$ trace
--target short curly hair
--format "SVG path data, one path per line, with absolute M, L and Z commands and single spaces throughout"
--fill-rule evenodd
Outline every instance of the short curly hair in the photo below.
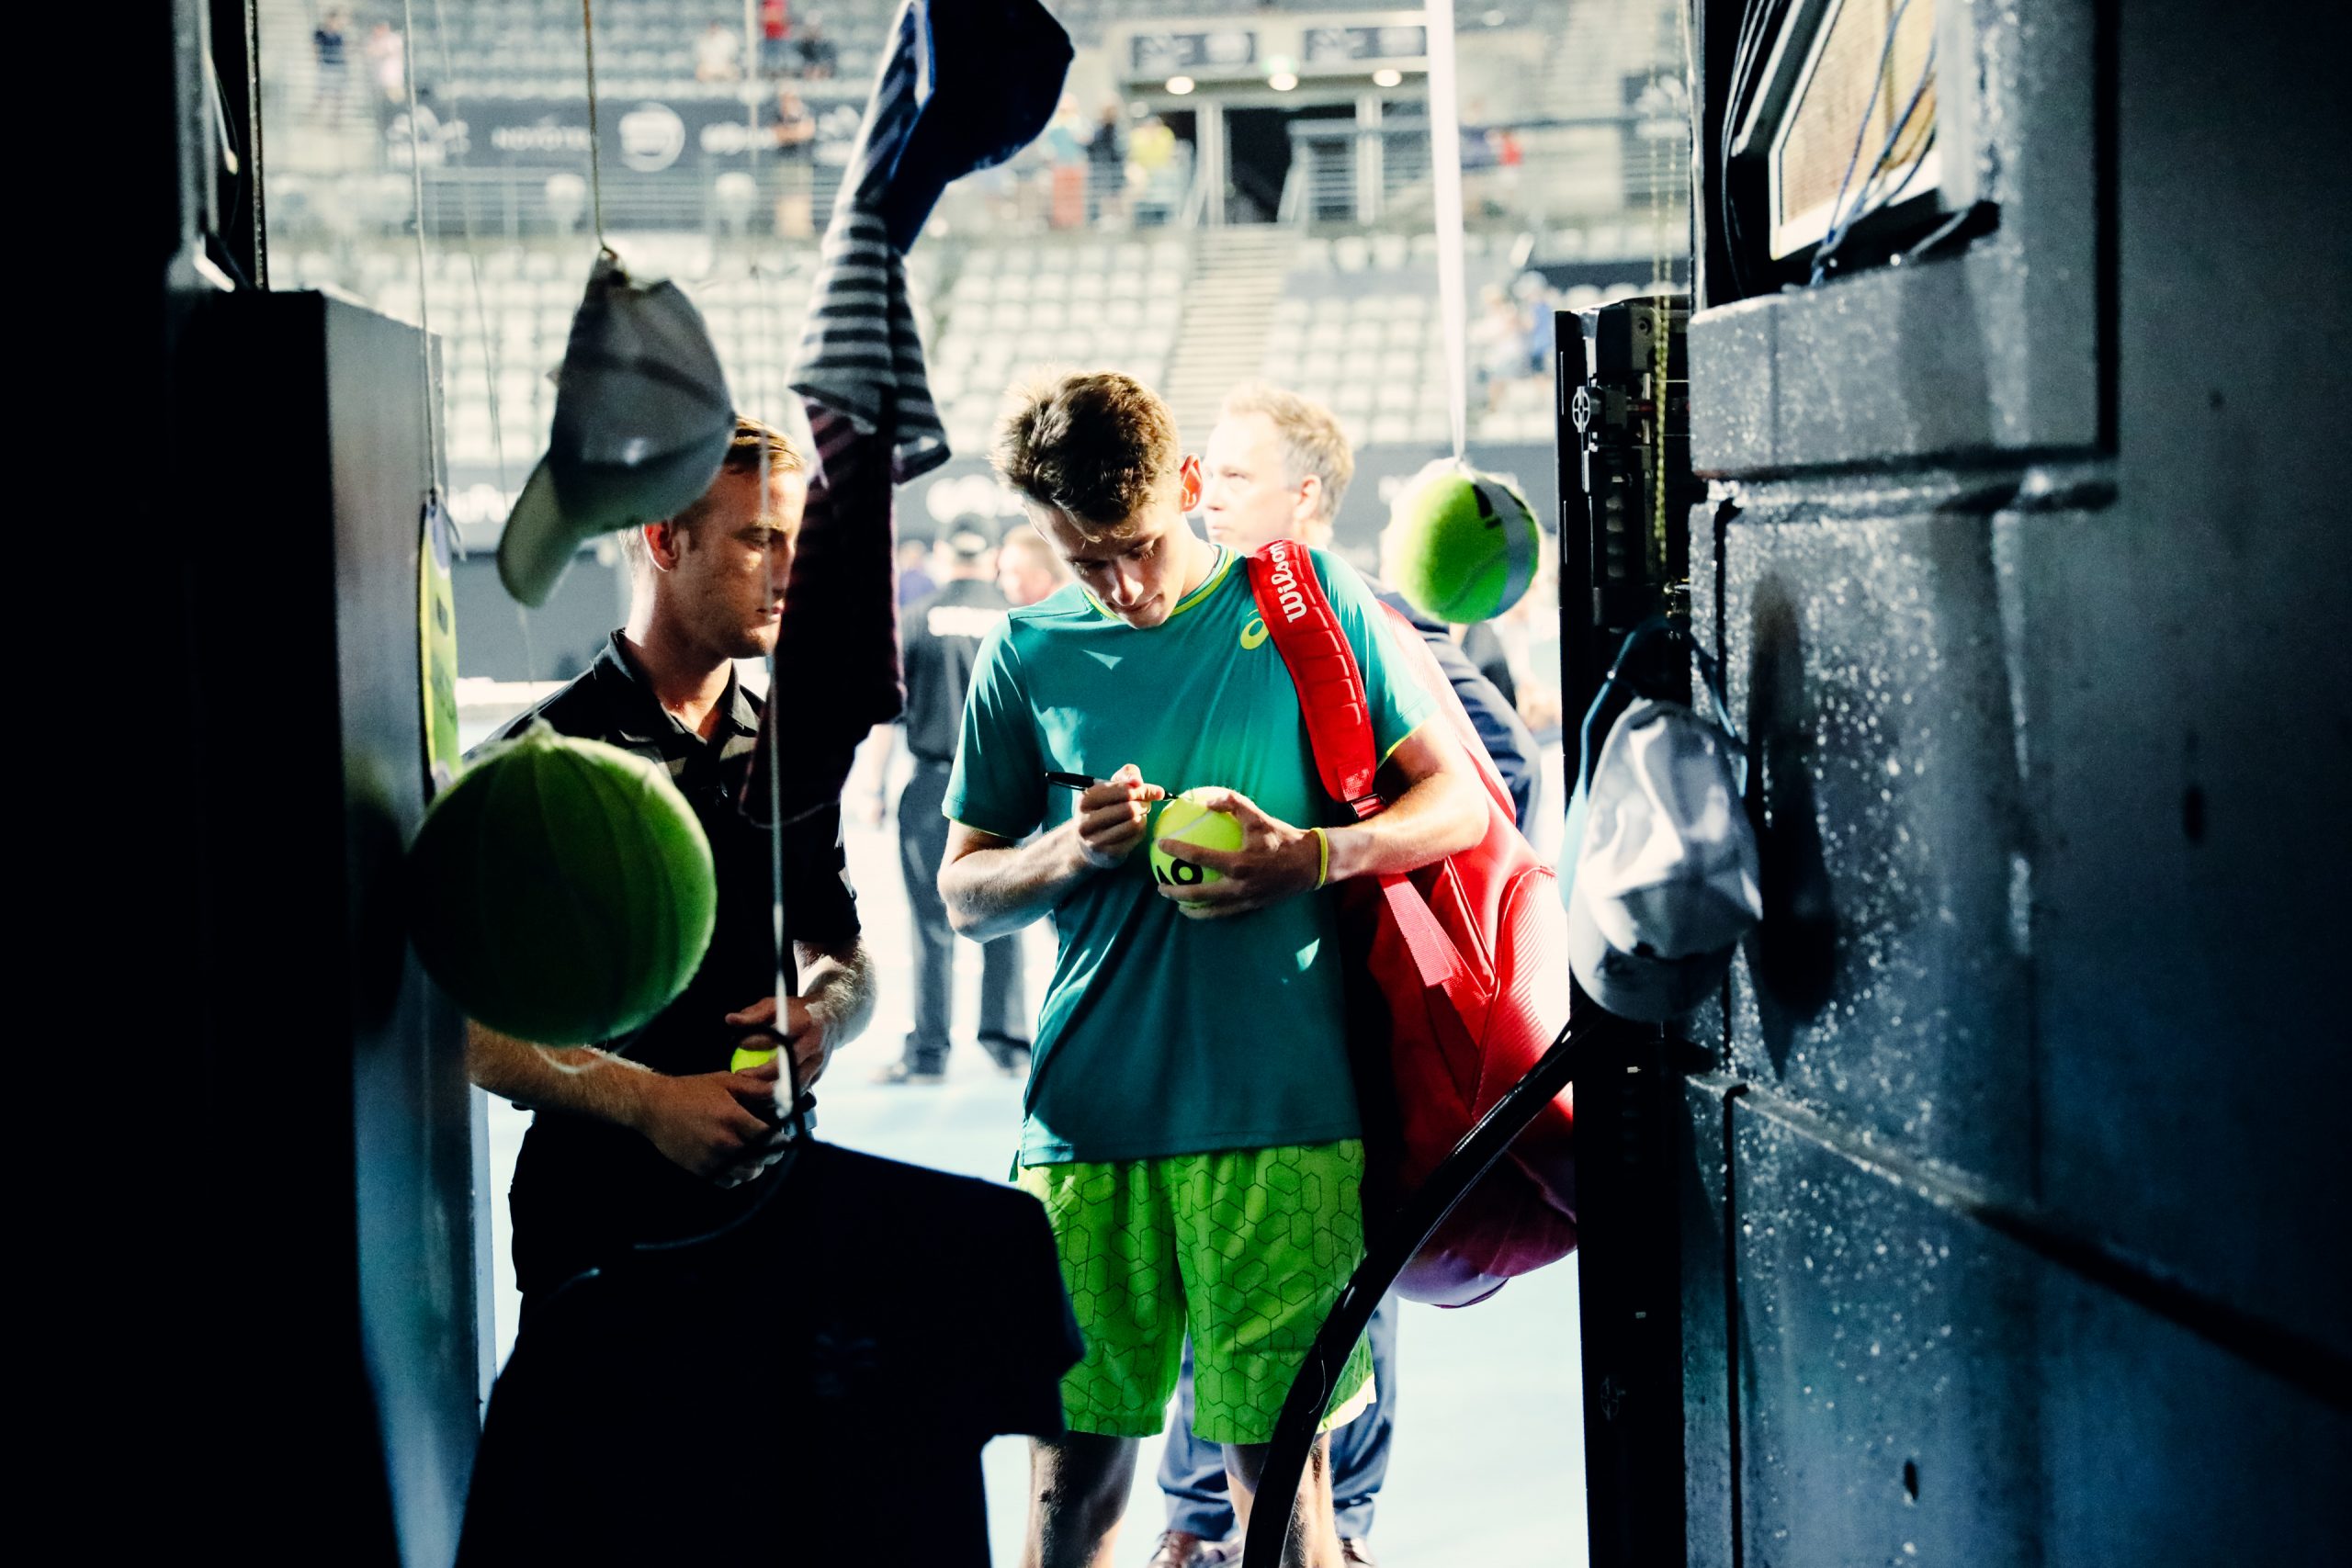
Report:
M 1106 372 L 1049 374 L 1011 388 L 990 456 L 1001 479 L 1030 502 L 1059 511 L 1080 525 L 1115 534 L 1148 503 L 1155 491 L 1180 468 L 1182 457 L 1174 418 L 1161 398 L 1129 376 Z

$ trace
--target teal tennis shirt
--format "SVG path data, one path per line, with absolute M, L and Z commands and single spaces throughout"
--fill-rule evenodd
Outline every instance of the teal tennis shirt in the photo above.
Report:
M 1345 1049 L 1335 912 L 1329 893 L 1304 894 L 1247 916 L 1191 919 L 1155 892 L 1145 845 L 1118 867 L 1088 875 L 1051 913 L 1058 952 L 1034 1044 L 1020 1164 L 1114 1160 L 1329 1141 L 1361 1134 Z M 1077 797 L 1043 781 L 1048 770 L 1107 777 L 1128 761 L 1171 794 L 1211 784 L 1238 790 L 1273 817 L 1302 827 L 1349 819 L 1321 790 L 1294 682 L 1261 620 L 1239 558 L 1222 547 L 1211 573 L 1157 628 L 1135 629 L 1102 610 L 1075 584 L 1012 615 L 983 641 L 964 710 L 960 743 L 944 808 L 957 822 L 1010 840 L 1068 820 Z M 1378 748 L 1385 758 L 1434 705 L 1390 654 L 1383 613 L 1357 572 L 1337 558 L 1314 551 L 1316 567 L 1364 676 Z

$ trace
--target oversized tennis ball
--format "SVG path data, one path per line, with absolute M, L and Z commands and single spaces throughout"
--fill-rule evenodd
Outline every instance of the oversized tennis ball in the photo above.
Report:
M 1453 625 L 1486 620 L 1511 608 L 1532 582 L 1540 558 L 1541 534 L 1527 501 L 1507 482 L 1447 458 L 1430 464 L 1397 495 L 1383 546 L 1384 570 L 1406 598 L 1430 616 Z
M 549 1044 L 582 1044 L 614 1040 L 649 1021 L 687 986 L 712 936 L 718 899 L 711 851 L 695 815 L 661 767 L 612 746 L 562 737 L 541 722 L 513 741 L 487 749 L 432 807 L 408 857 L 412 940 L 427 972 L 474 1020 L 517 1039 Z
M 1235 851 L 1243 847 L 1243 827 L 1235 816 L 1203 806 L 1197 797 L 1204 792 L 1191 789 L 1166 802 L 1155 818 L 1149 852 L 1150 866 L 1156 883 L 1183 886 L 1205 886 L 1222 879 L 1219 872 L 1181 858 L 1185 845 L 1195 844 L 1216 850 Z

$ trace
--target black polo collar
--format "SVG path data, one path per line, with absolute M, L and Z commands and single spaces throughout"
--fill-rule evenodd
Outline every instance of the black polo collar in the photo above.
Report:
M 610 732 L 618 744 L 654 746 L 665 755 L 717 742 L 723 752 L 733 749 L 730 743 L 740 739 L 756 737 L 760 721 L 759 709 L 730 666 L 727 686 L 718 705 L 721 728 L 707 741 L 663 707 L 626 649 L 621 631 L 613 631 L 590 669 L 601 687 L 611 694 Z

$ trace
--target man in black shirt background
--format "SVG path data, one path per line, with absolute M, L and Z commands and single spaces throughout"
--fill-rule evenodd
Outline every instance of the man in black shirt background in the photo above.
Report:
M 740 685 L 732 660 L 764 654 L 775 647 L 807 484 L 798 454 L 780 433 L 741 419 L 721 471 L 707 493 L 678 517 L 624 533 L 633 587 L 630 618 L 588 671 L 508 727 L 504 738 L 543 720 L 563 734 L 617 745 L 663 767 L 695 813 L 711 845 L 719 897 L 714 935 L 695 976 L 664 1010 L 627 1039 L 543 1048 L 470 1024 L 467 1065 L 475 1084 L 537 1112 L 519 1153 L 511 1197 L 515 1269 L 526 1324 L 536 1304 L 583 1270 L 609 1262 L 636 1244 L 700 1235 L 741 1213 L 783 1148 L 777 1139 L 776 1065 L 729 1071 L 736 1048 L 787 1041 L 804 1087 L 821 1074 L 832 1052 L 864 1029 L 871 1011 L 873 984 L 842 853 L 838 808 L 817 811 L 785 828 L 785 894 L 796 994 L 777 1032 L 773 994 L 776 962 L 769 831 L 746 820 L 736 804 L 756 749 L 761 703 Z M 791 703 L 797 673 L 786 671 L 769 700 Z
M 907 696 L 902 722 L 914 769 L 898 804 L 900 863 L 914 937 L 915 1020 L 901 1058 L 878 1074 L 881 1081 L 905 1085 L 941 1082 L 950 1044 L 955 937 L 936 886 L 950 824 L 941 813 L 959 734 L 963 705 L 980 642 L 1012 607 L 996 582 L 995 526 L 987 519 L 967 513 L 947 525 L 933 552 L 933 570 L 942 585 L 900 611 L 900 637 Z M 1027 1012 L 1021 938 L 1017 933 L 983 942 L 978 1043 L 1001 1070 L 1015 1077 L 1027 1072 L 1032 1025 Z M 894 726 L 878 729 L 865 761 L 873 818 L 878 821 Z

